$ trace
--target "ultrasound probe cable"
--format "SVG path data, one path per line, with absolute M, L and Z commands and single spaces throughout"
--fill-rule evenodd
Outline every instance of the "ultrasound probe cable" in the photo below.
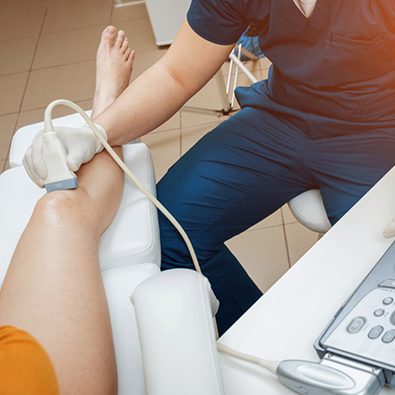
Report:
M 303 394 L 310 393 L 311 395 L 325 393 L 321 389 L 325 391 L 329 388 L 332 394 L 347 394 L 341 390 L 336 383 L 350 377 L 339 370 L 315 363 L 311 362 L 298 360 L 272 361 L 258 358 L 235 350 L 216 341 L 218 351 L 238 359 L 261 366 L 275 375 L 286 385 L 295 391 Z M 49 155 L 54 162 L 55 166 L 61 168 L 60 171 L 54 173 L 62 175 L 66 174 L 73 179 L 74 188 L 77 186 L 76 177 L 74 173 L 69 170 L 65 160 L 66 152 L 63 145 L 57 137 L 52 122 L 52 112 L 54 107 L 61 105 L 67 106 L 71 108 L 81 115 L 97 138 L 119 166 L 126 174 L 146 196 L 163 214 L 174 226 L 182 237 L 187 247 L 192 259 L 195 269 L 198 273 L 202 273 L 198 260 L 191 242 L 185 231 L 178 222 L 172 215 L 141 183 L 128 168 L 115 152 L 86 113 L 78 105 L 68 100 L 60 99 L 54 101 L 49 104 L 45 111 L 44 120 L 44 147 L 47 141 L 50 148 Z M 216 321 L 214 315 L 213 320 L 217 340 L 218 338 L 218 333 Z M 61 183 L 55 180 L 52 184 Z M 309 388 L 309 392 L 302 392 L 308 390 L 305 388 Z M 58 189 L 65 189 L 60 186 Z

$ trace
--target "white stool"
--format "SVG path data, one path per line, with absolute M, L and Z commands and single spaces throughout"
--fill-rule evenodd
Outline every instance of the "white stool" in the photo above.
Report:
M 311 230 L 322 234 L 327 232 L 332 227 L 328 219 L 323 202 L 319 189 L 313 189 L 305 192 L 292 199 L 288 204 L 296 219 L 305 226 Z

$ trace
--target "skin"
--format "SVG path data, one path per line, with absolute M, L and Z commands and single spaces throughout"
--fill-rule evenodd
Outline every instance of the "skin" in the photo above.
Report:
M 94 122 L 103 127 L 108 136 L 108 142 L 112 145 L 121 145 L 140 137 L 161 125 L 173 115 L 196 93 L 210 80 L 226 60 L 234 45 L 220 45 L 209 42 L 197 35 L 186 22 L 185 22 L 170 48 L 162 58 L 132 83 L 105 111 L 94 118 Z
M 100 271 L 98 255 L 100 236 L 108 226 L 116 212 L 121 198 L 123 185 L 123 173 L 105 151 L 78 170 L 79 187 L 75 190 L 53 192 L 40 199 L 26 228 L 18 243 L 0 294 L 0 325 L 12 325 L 33 335 L 43 346 L 53 362 L 58 380 L 61 394 L 117 394 L 117 379 L 115 359 L 108 308 Z M 110 145 L 117 146 L 130 141 L 147 133 L 167 120 L 191 97 L 209 81 L 227 58 L 234 45 L 224 46 L 213 44 L 199 37 L 185 22 L 182 29 L 165 56 L 128 87 L 134 56 L 123 32 L 108 28 L 103 32 L 97 58 L 97 79 L 92 118 L 107 131 Z
M 103 152 L 97 155 L 95 160 L 81 167 L 78 173 L 79 187 L 75 190 L 55 192 L 44 195 L 37 204 L 29 223 L 20 239 L 10 264 L 0 295 L 0 325 L 11 325 L 26 331 L 37 339 L 48 353 L 54 365 L 58 380 L 61 394 L 115 394 L 117 384 L 115 359 L 108 308 L 101 276 L 98 257 L 100 236 L 108 226 L 116 212 L 121 197 L 123 185 L 123 173 L 107 153 Z M 108 179 L 106 183 L 100 182 L 104 178 Z
M 0 325 L 11 325 L 27 332 L 37 339 L 45 349 L 53 363 L 58 381 L 61 394 L 96 395 L 117 394 L 117 375 L 114 349 L 108 307 L 101 275 L 98 255 L 100 236 L 110 224 L 117 210 L 122 194 L 124 179 L 124 173 L 106 152 L 101 152 L 90 162 L 82 166 L 77 173 L 79 185 L 75 190 L 51 192 L 43 196 L 37 203 L 31 218 L 18 243 L 0 293 Z M 98 114 L 108 107 L 129 83 L 134 57 L 123 32 L 117 35 L 115 29 L 112 33 L 104 31 L 98 52 L 97 85 L 101 91 L 94 105 L 93 112 Z M 122 156 L 122 149 L 116 146 L 115 151 Z

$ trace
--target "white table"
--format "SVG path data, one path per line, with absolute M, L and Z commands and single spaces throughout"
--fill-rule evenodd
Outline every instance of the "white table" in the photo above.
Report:
M 220 342 L 242 352 L 271 360 L 298 359 L 320 361 L 312 345 L 338 309 L 369 272 L 393 241 L 384 239 L 381 232 L 395 215 L 395 167 L 367 194 L 318 242 L 245 314 L 221 337 Z M 291 395 L 295 393 L 284 386 L 272 375 L 259 367 L 221 355 L 221 367 L 226 395 Z M 395 394 L 395 390 L 384 387 L 382 394 Z

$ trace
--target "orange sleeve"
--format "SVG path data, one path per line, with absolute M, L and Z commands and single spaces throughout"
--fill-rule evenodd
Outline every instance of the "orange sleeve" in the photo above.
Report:
M 0 326 L 0 394 L 5 395 L 59 395 L 59 388 L 54 367 L 47 353 L 38 341 L 28 333 L 11 326 Z

